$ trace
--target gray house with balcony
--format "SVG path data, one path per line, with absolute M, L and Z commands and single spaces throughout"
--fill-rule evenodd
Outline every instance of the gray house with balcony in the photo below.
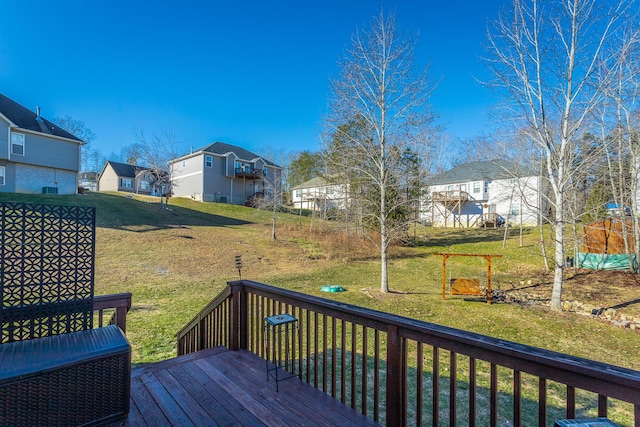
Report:
M 77 184 L 81 161 L 81 148 L 84 142 L 41 116 L 39 107 L 33 112 L 0 93 L 0 192 L 24 193 L 77 194 Z
M 276 198 L 280 202 L 282 168 L 274 163 L 258 155 L 240 147 L 221 142 L 217 142 L 172 160 L 170 164 L 172 195 L 178 197 L 188 197 L 199 201 L 238 204 L 247 204 L 250 199 L 254 197 Z

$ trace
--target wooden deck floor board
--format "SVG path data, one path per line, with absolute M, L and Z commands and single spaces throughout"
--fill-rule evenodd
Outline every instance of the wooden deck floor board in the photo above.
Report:
M 314 425 L 313 420 L 309 420 L 308 412 L 298 405 L 290 406 L 289 404 L 291 400 L 287 395 L 280 393 L 274 393 L 275 389 L 275 382 L 266 382 L 266 369 L 263 369 L 260 375 L 246 375 L 251 370 L 247 370 L 245 366 L 239 365 L 241 369 L 224 371 L 224 375 L 237 385 L 243 389 L 251 389 L 253 393 L 259 398 L 262 405 L 276 417 L 283 421 L 288 425 Z M 212 363 L 208 360 L 201 360 L 200 363 Z M 242 360 L 234 358 L 234 362 L 238 362 Z M 283 383 L 280 384 L 282 392 Z M 292 379 L 289 381 L 295 381 L 298 379 Z M 327 425 L 325 422 L 321 425 Z
M 131 385 L 131 404 L 136 406 L 139 409 L 140 417 L 146 425 L 167 425 L 170 424 L 159 409 L 157 403 L 149 393 L 143 383 L 136 378 L 132 378 Z M 138 419 L 131 419 L 130 422 L 138 422 Z M 132 425 L 142 425 L 140 424 L 129 424 Z
M 299 399 L 305 395 L 305 390 L 310 386 L 296 378 L 292 378 L 279 383 L 279 392 L 274 395 L 283 402 L 296 400 L 296 408 L 306 420 L 307 425 L 314 425 L 325 426 L 332 425 L 337 426 L 354 425 L 353 410 L 347 406 L 342 404 L 336 405 L 336 400 L 321 392 L 314 393 L 311 399 Z M 257 359 L 250 353 L 240 352 L 236 355 L 232 354 L 220 355 L 222 359 L 233 357 L 236 363 L 242 367 L 241 372 L 252 372 L 253 375 L 243 375 L 247 378 L 257 383 L 253 386 L 259 388 L 266 394 L 275 389 L 275 382 L 272 377 L 268 382 L 266 378 L 266 365 L 263 359 Z M 363 425 L 370 425 L 369 420 L 363 417 Z
M 237 409 L 232 411 L 219 402 L 220 397 L 218 392 L 219 386 L 212 387 L 208 378 L 199 368 L 192 364 L 185 364 L 182 371 L 185 375 L 184 380 L 190 382 L 192 387 L 191 391 L 215 422 L 222 426 L 263 425 L 260 421 L 242 407 L 238 405 Z M 224 390 L 221 391 L 226 394 Z
M 239 385 L 206 361 L 201 359 L 193 362 L 198 366 L 212 379 L 233 395 L 244 407 L 268 426 L 286 426 L 291 424 L 287 420 L 283 420 L 275 413 L 279 408 L 272 406 L 266 406 L 264 401 L 259 394 L 255 396 L 255 390 L 251 390 L 251 395 L 245 392 L 246 388 Z
M 182 408 L 183 402 L 176 401 L 170 393 L 159 380 L 157 374 L 145 374 L 140 376 L 140 380 L 147 389 L 152 397 L 158 404 L 158 406 L 171 425 L 189 426 L 195 426 L 190 420 L 185 411 L 186 408 Z
M 176 402 L 180 402 L 180 406 L 192 422 L 196 425 L 203 425 L 212 420 L 211 417 L 201 405 L 174 376 L 179 374 L 182 366 L 177 366 L 168 370 L 159 371 L 155 374 L 158 380 L 161 381 Z
M 128 419 L 132 425 L 135 425 L 146 426 L 146 423 L 143 418 L 138 407 L 137 406 L 134 402 L 130 402 L 130 409 Z
M 217 348 L 134 369 L 132 373 L 131 396 L 131 414 L 124 426 L 223 426 L 305 426 L 352 425 L 373 426 L 377 424 L 322 392 L 295 378 L 281 382 L 277 393 L 274 380 L 267 381 L 265 361 L 258 356 L 245 351 L 232 351 L 222 348 Z

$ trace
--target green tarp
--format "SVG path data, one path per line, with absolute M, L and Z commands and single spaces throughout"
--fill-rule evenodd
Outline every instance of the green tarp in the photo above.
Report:
M 630 269 L 629 257 L 631 256 L 632 258 L 633 265 L 636 265 L 636 255 L 620 254 L 601 254 L 578 252 L 578 261 L 577 266 L 581 268 L 601 270 L 625 270 Z

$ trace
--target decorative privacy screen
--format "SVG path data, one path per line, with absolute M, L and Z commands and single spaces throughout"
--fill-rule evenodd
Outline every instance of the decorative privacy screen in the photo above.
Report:
M 2 343 L 65 333 L 92 328 L 93 305 L 95 229 L 95 207 L 65 206 L 0 202 L 0 319 Z

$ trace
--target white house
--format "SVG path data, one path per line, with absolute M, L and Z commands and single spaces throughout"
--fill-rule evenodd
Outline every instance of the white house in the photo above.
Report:
M 421 214 L 421 220 L 440 226 L 451 227 L 470 227 L 506 221 L 514 225 L 525 225 L 529 226 L 538 224 L 540 216 L 540 209 L 544 207 L 542 196 L 543 187 L 541 177 L 537 174 L 530 171 L 524 171 L 509 161 L 499 159 L 495 160 L 474 162 L 455 167 L 430 179 L 428 189 L 429 199 Z
M 292 188 L 290 201 L 295 209 L 306 209 L 320 211 L 327 210 L 333 208 L 344 209 L 348 204 L 347 200 L 348 194 L 348 184 L 336 184 L 328 182 L 325 178 L 320 177 L 316 177 Z

